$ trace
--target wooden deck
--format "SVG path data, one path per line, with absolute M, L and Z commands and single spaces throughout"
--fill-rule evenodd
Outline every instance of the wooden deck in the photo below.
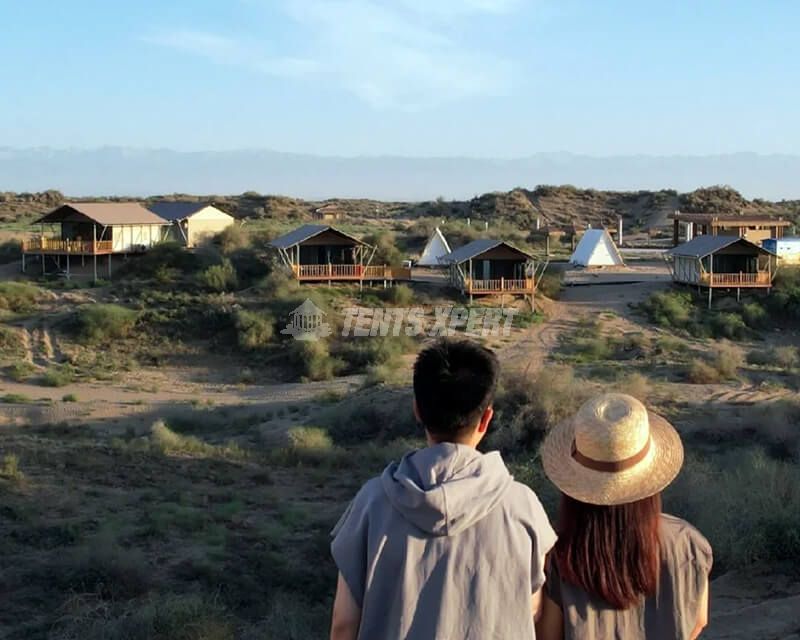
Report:
M 113 253 L 113 241 L 102 241 L 64 240 L 59 238 L 37 237 L 24 240 L 22 244 L 23 253 L 30 254 L 65 255 L 105 255 Z
M 292 265 L 292 270 L 296 278 L 301 281 L 360 281 L 369 280 L 406 281 L 411 279 L 411 270 L 407 268 L 382 265 L 369 266 L 349 264 L 338 265 L 334 264 L 318 264 L 314 265 Z
M 502 278 L 486 280 L 467 279 L 465 283 L 465 292 L 469 294 L 476 295 L 509 294 L 532 294 L 534 291 L 534 278 L 518 279 L 507 279 Z
M 767 271 L 761 271 L 754 273 L 705 273 L 701 274 L 700 281 L 701 286 L 716 288 L 768 288 L 772 286 L 772 274 Z

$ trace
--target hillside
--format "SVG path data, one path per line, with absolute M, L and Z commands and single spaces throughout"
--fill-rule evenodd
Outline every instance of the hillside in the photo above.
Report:
M 317 201 L 251 192 L 227 196 L 212 195 L 206 196 L 181 194 L 155 195 L 145 199 L 207 200 L 240 219 L 311 220 L 315 210 L 321 207 L 338 212 L 343 219 L 413 219 L 426 216 L 507 222 L 518 227 L 531 228 L 538 217 L 543 225 L 554 226 L 571 225 L 614 226 L 620 216 L 628 229 L 648 230 L 667 226 L 667 214 L 675 210 L 700 212 L 741 213 L 772 213 L 794 218 L 800 217 L 800 201 L 772 202 L 760 199 L 748 200 L 733 188 L 717 186 L 680 194 L 672 190 L 648 191 L 606 191 L 576 188 L 570 185 L 558 186 L 543 185 L 531 190 L 519 188 L 506 192 L 487 193 L 468 200 L 412 202 L 385 202 L 367 199 L 336 199 Z M 0 222 L 11 223 L 27 221 L 67 200 L 81 198 L 69 198 L 54 189 L 38 193 L 0 193 Z M 109 202 L 126 198 L 108 197 Z

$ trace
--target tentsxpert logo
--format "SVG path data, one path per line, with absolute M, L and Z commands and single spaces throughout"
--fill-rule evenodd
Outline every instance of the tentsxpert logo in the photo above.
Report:
M 344 309 L 341 321 L 341 337 L 409 336 L 441 337 L 461 334 L 474 337 L 510 336 L 514 316 L 518 313 L 518 309 L 475 308 L 444 306 L 434 308 L 431 312 L 419 307 L 372 308 L 362 307 L 349 307 Z M 308 299 L 291 313 L 288 324 L 280 333 L 290 335 L 299 340 L 317 340 L 332 334 L 334 322 L 324 320 L 329 315 Z

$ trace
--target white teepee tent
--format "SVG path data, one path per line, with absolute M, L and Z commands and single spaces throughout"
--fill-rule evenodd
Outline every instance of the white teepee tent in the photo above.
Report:
M 600 266 L 624 266 L 624 262 L 616 246 L 607 231 L 603 229 L 588 229 L 582 237 L 570 259 L 571 264 L 587 267 Z
M 425 247 L 419 260 L 416 264 L 419 266 L 440 266 L 439 258 L 450 253 L 451 251 L 447 241 L 438 227 L 436 227 L 430 237 Z

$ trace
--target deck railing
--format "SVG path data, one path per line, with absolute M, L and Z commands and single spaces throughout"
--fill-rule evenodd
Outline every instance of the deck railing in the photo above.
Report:
M 306 265 L 292 265 L 292 270 L 296 278 L 301 280 L 410 280 L 410 269 L 383 265 L 327 264 L 308 264 Z
M 738 287 L 745 286 L 767 286 L 771 284 L 771 273 L 767 271 L 759 271 L 754 273 L 703 273 L 701 276 L 701 283 L 706 285 Z
M 468 293 L 529 293 L 533 291 L 535 281 L 531 278 L 519 279 L 509 279 L 501 278 L 499 279 L 487 279 L 483 280 L 469 279 L 466 280 L 466 288 Z
M 77 254 L 91 255 L 105 253 L 111 253 L 113 250 L 113 241 L 67 240 L 58 238 L 38 237 L 35 237 L 23 240 L 23 251 L 27 253 L 44 253 Z

